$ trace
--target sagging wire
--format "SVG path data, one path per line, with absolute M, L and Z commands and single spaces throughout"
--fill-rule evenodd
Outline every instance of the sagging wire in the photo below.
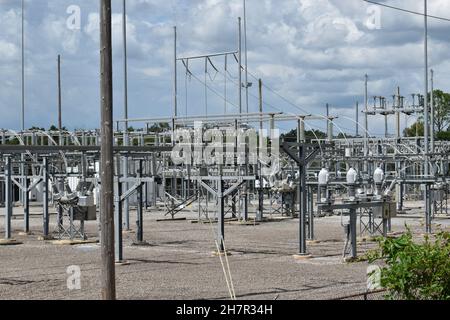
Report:
M 212 62 L 210 58 L 208 56 L 206 59 L 216 72 L 213 78 L 211 76 L 207 70 L 207 72 L 212 83 L 213 82 L 214 82 L 217 76 L 218 73 L 219 75 L 219 71 Z

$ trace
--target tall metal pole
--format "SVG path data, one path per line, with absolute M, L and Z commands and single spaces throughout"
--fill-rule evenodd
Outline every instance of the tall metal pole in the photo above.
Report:
M 396 137 L 397 139 L 401 138 L 401 121 L 400 116 L 401 100 L 402 100 L 400 92 L 400 87 L 398 87 L 397 90 L 397 105 L 398 111 L 397 109 L 395 113 L 396 117 Z
M 435 151 L 435 114 L 434 95 L 434 71 L 435 70 L 431 69 L 431 98 L 430 96 L 431 112 L 430 124 L 431 132 L 431 152 L 434 153 Z
M 114 182 L 113 136 L 113 104 L 112 67 L 111 6 L 111 0 L 101 0 L 100 5 L 100 34 L 101 96 L 101 206 L 102 210 L 101 215 L 101 255 L 102 259 L 101 276 L 102 298 L 106 300 L 112 300 L 116 299 L 115 278 L 114 243 L 114 190 L 113 186 Z
M 307 202 L 306 191 L 306 180 L 305 147 L 299 144 L 298 151 L 298 156 L 301 161 L 301 164 L 299 164 L 299 184 L 298 188 L 299 210 L 299 244 L 300 248 L 299 252 L 299 256 L 308 256 L 306 245 L 306 223 L 307 205 L 306 200 Z
M 245 84 L 246 104 L 246 113 L 249 113 L 249 96 L 248 85 L 249 87 L 248 78 L 248 60 L 247 39 L 247 28 L 246 7 L 246 0 L 243 0 L 244 18 L 244 49 L 245 69 Z
M 364 105 L 365 110 L 364 117 L 364 157 L 367 158 L 368 154 L 368 112 L 368 76 L 366 73 L 365 78 L 365 86 L 364 101 L 365 107 Z M 368 173 L 368 164 L 367 160 L 365 160 L 364 163 L 364 172 Z
M 128 74 L 127 51 L 127 29 L 126 4 L 126 0 L 123 0 L 123 44 L 124 66 L 123 64 L 124 72 L 124 119 L 128 119 Z M 129 202 L 128 198 L 123 201 L 123 209 L 125 217 L 124 225 L 126 231 L 130 229 L 129 206 Z M 124 125 L 123 146 L 129 146 L 128 127 L 128 121 L 125 121 Z M 124 155 L 123 162 L 123 177 L 128 179 L 128 157 Z M 124 183 L 125 190 L 128 190 L 128 183 Z
M 123 45 L 124 63 L 123 68 L 124 66 L 124 118 L 128 120 L 128 93 L 127 72 L 127 28 L 126 23 L 127 25 L 126 10 L 126 0 L 123 0 Z M 123 134 L 127 135 L 128 127 L 128 121 L 125 121 L 125 133 Z
M 49 205 L 49 191 L 50 193 L 49 184 L 49 167 L 48 158 L 44 156 L 43 161 L 43 235 L 44 239 L 49 239 L 49 224 L 50 220 Z
M 178 113 L 177 107 L 178 109 L 177 102 L 177 90 L 178 92 L 177 83 L 177 28 L 178 27 L 174 26 L 174 78 L 173 91 L 174 107 L 173 114 L 175 118 L 177 117 Z
M 424 30 L 424 61 L 425 63 L 424 78 L 424 135 L 425 142 L 424 143 L 424 150 L 425 166 L 424 164 L 425 175 L 429 174 L 428 154 L 429 152 L 429 119 L 428 96 L 428 38 L 428 27 L 427 4 L 427 0 L 424 0 L 424 25 L 425 23 Z
M 23 132 L 25 129 L 25 55 L 24 48 L 25 44 L 24 29 L 24 18 L 25 6 L 24 1 L 26 0 L 22 0 L 22 5 L 21 10 L 22 8 L 21 21 L 21 43 L 22 41 L 21 48 L 21 60 L 22 64 L 21 69 L 22 73 L 21 77 L 22 83 L 22 101 L 21 120 L 21 128 Z
M 8 155 L 5 159 L 4 175 L 5 177 L 5 233 L 5 239 L 11 239 L 11 220 L 13 211 L 12 202 L 12 177 L 11 179 L 12 171 L 11 160 Z
M 24 0 L 22 0 L 21 5 L 21 92 L 22 96 L 21 117 L 21 131 L 24 132 L 25 130 L 25 36 L 24 23 L 25 5 Z M 19 196 L 22 203 L 24 202 L 25 192 L 20 192 Z M 21 165 L 20 169 L 20 173 L 23 177 L 24 174 L 23 165 Z M 22 164 L 24 161 L 24 154 L 22 154 L 21 158 Z M 23 182 L 23 179 L 20 180 Z
M 241 21 L 241 17 L 239 17 L 238 20 L 238 84 L 239 90 L 238 95 L 239 105 L 238 103 L 239 109 L 239 113 L 242 114 L 242 42 Z
M 61 136 L 62 126 L 62 102 L 61 83 L 61 57 L 62 56 L 58 55 L 58 67 L 57 65 L 58 73 L 58 129 Z
M 259 111 L 261 115 L 260 126 L 260 134 L 262 137 L 263 125 L 262 117 L 263 109 L 263 104 L 262 87 L 262 79 L 260 79 L 258 80 L 259 96 Z
M 360 136 L 359 135 L 359 102 L 356 102 L 356 114 L 355 118 L 356 124 L 356 137 Z

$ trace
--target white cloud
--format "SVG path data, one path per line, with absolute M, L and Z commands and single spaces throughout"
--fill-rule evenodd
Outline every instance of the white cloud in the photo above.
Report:
M 167 73 L 166 69 L 162 68 L 145 68 L 141 70 L 138 70 L 146 76 L 155 78 L 157 77 L 161 77 L 161 76 L 166 74 Z
M 0 40 L 0 60 L 6 61 L 14 59 L 17 56 L 18 50 L 17 46 L 14 44 Z
M 256 76 L 310 113 L 324 113 L 324 106 L 327 102 L 333 105 L 333 112 L 354 116 L 352 107 L 357 100 L 362 101 L 364 73 L 370 74 L 370 95 L 391 95 L 396 86 L 401 86 L 404 96 L 423 91 L 423 18 L 389 9 L 381 9 L 381 30 L 369 30 L 363 25 L 367 19 L 366 5 L 360 1 L 322 0 L 247 0 L 249 68 Z M 171 108 L 173 25 L 177 23 L 179 35 L 178 50 L 180 54 L 194 54 L 233 50 L 237 49 L 237 17 L 242 15 L 242 0 L 127 0 L 128 8 L 127 24 L 130 114 L 134 116 L 169 116 Z M 34 108 L 42 111 L 31 115 L 29 121 L 46 126 L 54 101 L 55 60 L 57 52 L 63 54 L 65 107 L 74 111 L 70 118 L 73 127 L 85 126 L 96 127 L 99 121 L 98 104 L 99 34 L 98 3 L 94 1 L 70 0 L 47 0 L 47 6 L 42 2 L 31 2 L 26 17 L 27 91 Z M 10 79 L 20 75 L 20 9 L 16 1 L 1 1 L 0 9 L 0 81 L 7 89 L 0 92 L 0 113 L 19 101 L 18 82 Z M 444 72 L 449 65 L 448 23 L 430 19 L 430 64 L 436 71 L 436 86 L 449 92 L 450 78 Z M 115 100 L 119 111 L 123 95 L 122 66 L 122 26 L 121 1 L 113 2 L 113 32 Z M 189 90 L 188 112 L 195 115 L 203 112 L 204 86 L 192 77 L 187 83 Z M 69 4 L 81 5 L 82 29 L 75 33 L 65 27 L 66 9 Z M 450 17 L 450 2 L 445 0 L 429 0 L 430 14 Z M 287 112 L 299 113 L 299 110 L 269 92 L 265 92 L 265 101 Z M 223 101 L 212 92 L 208 92 L 209 107 L 216 112 L 223 112 Z M 404 0 L 396 0 L 395 5 L 415 11 L 423 11 L 423 3 Z M 224 92 L 223 76 L 217 76 L 214 80 L 207 83 L 218 92 Z M 190 66 L 197 77 L 203 79 L 204 75 L 203 62 L 192 62 Z M 180 104 L 184 103 L 184 70 L 180 63 Z M 228 89 L 228 98 L 233 102 L 237 101 L 236 90 Z M 236 82 L 235 64 L 231 57 L 229 71 Z M 257 100 L 251 97 L 250 111 L 257 111 Z M 351 122 L 342 119 L 338 122 L 344 127 L 353 127 Z M 216 65 L 223 69 L 223 59 L 213 59 Z M 162 107 L 148 109 L 149 101 Z M 252 86 L 250 93 L 257 96 L 257 86 Z M 0 127 L 12 125 L 0 119 Z

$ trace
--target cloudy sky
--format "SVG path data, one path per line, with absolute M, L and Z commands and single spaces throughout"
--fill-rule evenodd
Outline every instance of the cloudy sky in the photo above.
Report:
M 268 88 L 264 88 L 265 112 L 281 111 L 292 114 L 325 114 L 325 104 L 330 103 L 332 114 L 339 115 L 338 125 L 346 132 L 354 132 L 355 102 L 363 104 L 364 74 L 370 74 L 369 95 L 391 97 L 398 85 L 410 103 L 412 93 L 423 92 L 423 17 L 381 7 L 379 17 L 373 7 L 361 0 L 247 0 L 248 68 L 253 85 L 250 89 L 249 110 L 254 113 L 258 108 L 256 78 L 261 78 Z M 25 0 L 26 109 L 26 127 L 38 126 L 47 128 L 57 122 L 56 60 L 59 53 L 62 57 L 63 124 L 70 129 L 80 128 L 91 129 L 99 126 L 99 27 L 98 17 L 99 1 L 85 0 Z M 172 92 L 173 26 L 177 24 L 179 36 L 178 53 L 182 56 L 237 50 L 237 18 L 243 15 L 242 0 L 127 0 L 129 71 L 129 114 L 130 118 L 172 116 Z M 225 58 L 212 58 L 205 74 L 205 60 L 189 61 L 191 76 L 187 76 L 183 64 L 178 64 L 179 114 L 199 115 L 205 113 L 206 105 L 210 114 L 237 113 L 237 64 L 229 55 L 225 72 Z M 21 0 L 0 0 L 0 128 L 20 129 L 21 87 Z M 447 71 L 450 66 L 449 22 L 430 19 L 430 65 L 435 71 L 435 87 L 449 92 L 450 75 Z M 113 12 L 114 99 L 115 119 L 123 119 L 122 0 L 112 0 Z M 429 0 L 429 13 L 450 19 L 450 0 Z M 386 0 L 380 2 L 423 13 L 423 0 Z M 372 118 L 370 132 L 376 136 L 384 133 L 383 118 Z M 309 126 L 324 130 L 324 121 L 309 122 Z M 282 131 L 294 127 L 294 123 L 281 123 L 277 125 Z M 79 8 L 80 20 L 73 19 L 74 8 Z M 414 118 L 402 119 L 402 126 L 414 122 Z M 374 28 L 373 21 L 380 22 L 379 28 Z M 208 87 L 205 100 L 205 79 Z M 225 94 L 229 103 L 223 102 Z

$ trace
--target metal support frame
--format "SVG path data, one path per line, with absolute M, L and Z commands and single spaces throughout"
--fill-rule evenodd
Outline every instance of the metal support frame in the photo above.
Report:
M 11 161 L 10 157 L 6 157 L 5 162 L 5 239 L 11 239 L 11 221 L 13 212 L 12 195 L 12 188 L 11 169 L 12 171 Z
M 43 236 L 45 237 L 49 237 L 49 225 L 50 221 L 49 206 L 49 169 L 48 158 L 44 156 L 43 161 Z
M 281 150 L 285 152 L 288 156 L 296 162 L 298 166 L 299 175 L 298 190 L 299 208 L 300 206 L 299 219 L 299 255 L 308 255 L 307 251 L 306 242 L 307 237 L 306 233 L 307 209 L 307 201 L 306 168 L 308 163 L 313 160 L 316 155 L 319 151 L 321 147 L 326 147 L 312 144 L 296 143 L 290 143 L 284 142 L 281 146 Z M 308 149 L 313 149 L 308 155 L 307 153 Z M 297 151 L 292 150 L 295 147 Z

